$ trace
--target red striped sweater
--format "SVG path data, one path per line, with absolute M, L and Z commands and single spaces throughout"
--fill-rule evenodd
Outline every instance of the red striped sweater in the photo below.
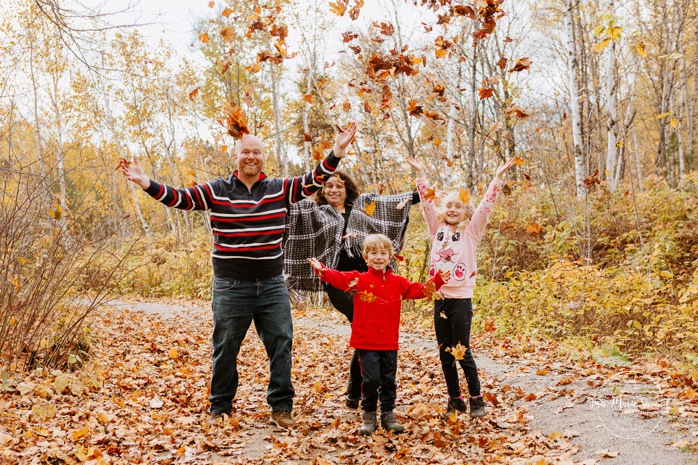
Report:
M 212 257 L 214 276 L 233 279 L 265 279 L 282 274 L 283 266 L 282 240 L 288 206 L 315 193 L 335 170 L 340 160 L 331 152 L 313 171 L 301 176 L 289 178 L 269 178 L 262 172 L 259 180 L 249 189 L 237 176 L 237 170 L 227 178 L 221 178 L 185 189 L 177 189 L 151 180 L 147 193 L 167 206 L 185 210 L 210 210 L 210 223 L 214 238 Z

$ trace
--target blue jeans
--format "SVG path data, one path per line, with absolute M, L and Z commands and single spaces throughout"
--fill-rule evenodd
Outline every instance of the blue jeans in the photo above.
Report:
M 267 393 L 267 401 L 273 411 L 292 410 L 294 393 L 291 378 L 293 329 L 288 291 L 283 275 L 267 279 L 246 281 L 223 278 L 214 278 L 213 285 L 213 363 L 210 400 L 212 413 L 230 413 L 238 385 L 237 357 L 243 340 L 253 320 L 259 336 L 264 345 L 270 361 L 270 378 Z

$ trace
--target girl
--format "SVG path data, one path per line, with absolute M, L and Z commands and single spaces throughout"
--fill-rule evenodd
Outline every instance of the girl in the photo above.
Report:
M 472 298 L 477 276 L 476 247 L 483 235 L 490 214 L 502 185 L 502 175 L 514 165 L 514 158 L 498 166 L 495 176 L 477 209 L 473 209 L 468 199 L 463 199 L 459 192 L 449 194 L 442 198 L 439 210 L 434 203 L 434 190 L 428 187 L 423 164 L 408 156 L 407 161 L 417 172 L 416 185 L 421 198 L 422 208 L 432 242 L 430 258 L 430 277 L 439 271 L 450 271 L 452 279 L 440 289 L 445 299 L 435 300 L 434 311 L 434 325 L 442 368 L 448 390 L 447 415 L 454 411 L 465 412 L 467 408 L 461 393 L 453 349 L 460 344 L 467 349 L 464 356 L 459 362 L 467 380 L 471 418 L 485 416 L 485 405 L 481 394 L 477 368 L 470 347 L 470 334 L 472 318 Z

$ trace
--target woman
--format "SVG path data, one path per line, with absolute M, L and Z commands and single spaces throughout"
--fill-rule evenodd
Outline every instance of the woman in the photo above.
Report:
M 321 282 L 307 261 L 308 257 L 315 257 L 330 268 L 342 271 L 368 271 L 360 249 L 364 239 L 368 234 L 384 234 L 392 240 L 395 252 L 399 253 L 404 244 L 404 237 L 409 219 L 409 206 L 419 202 L 418 192 L 393 195 L 360 194 L 357 184 L 346 171 L 338 169 L 328 179 L 321 190 L 316 195 L 315 202 L 307 200 L 291 205 L 287 220 L 284 241 L 284 271 L 289 289 L 299 291 L 314 291 L 325 290 L 333 306 L 348 318 L 350 324 L 353 320 L 353 300 L 350 294 Z M 349 408 L 358 409 L 361 396 L 361 373 L 356 351 L 351 360 L 346 403 Z

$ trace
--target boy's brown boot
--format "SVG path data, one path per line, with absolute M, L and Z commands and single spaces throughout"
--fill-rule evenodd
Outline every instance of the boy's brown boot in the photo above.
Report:
M 376 423 L 377 419 L 376 412 L 363 412 L 362 419 L 363 421 L 359 431 L 361 435 L 369 435 L 376 431 Z
M 402 433 L 404 430 L 404 426 L 399 423 L 394 412 L 388 412 L 384 413 L 381 413 L 381 425 L 384 429 L 388 431 L 392 431 L 396 433 Z

